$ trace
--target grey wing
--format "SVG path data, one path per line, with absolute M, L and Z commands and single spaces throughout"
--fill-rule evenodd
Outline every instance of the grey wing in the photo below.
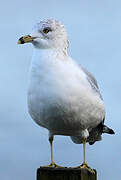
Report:
M 98 94 L 102 101 L 103 99 L 99 90 L 99 88 L 97 82 L 95 78 L 88 70 L 81 66 L 80 65 L 81 70 L 86 74 L 87 78 L 88 81 L 90 85 L 94 91 L 94 92 Z M 99 128 L 103 126 L 98 125 L 98 126 L 91 130 L 89 134 L 89 136 L 87 140 L 87 143 L 88 141 L 91 145 L 92 144 L 96 141 L 100 141 L 101 140 L 101 136 L 103 132 L 102 128 Z M 80 136 L 71 136 L 71 139 L 74 143 L 79 144 L 83 143 L 83 138 Z M 102 124 L 105 122 L 100 123 Z
M 115 134 L 115 132 L 107 126 L 105 125 L 104 124 L 105 116 L 103 120 L 103 121 L 94 128 L 90 130 L 92 131 L 89 132 L 89 137 L 87 139 L 87 143 L 88 141 L 90 145 L 94 144 L 96 141 L 100 141 L 102 139 L 101 135 L 103 134 L 101 133 L 114 134 Z M 98 93 L 98 94 L 102 100 L 102 96 L 101 96 L 97 82 L 93 75 L 84 68 L 82 66 L 81 68 L 86 75 L 87 75 L 87 79 L 89 82 L 91 86 L 96 93 Z M 83 143 L 83 138 L 80 136 L 70 136 L 71 139 L 74 143 L 79 144 Z
M 99 90 L 98 83 L 97 85 L 97 80 L 95 78 L 88 70 L 81 66 L 80 66 L 83 72 L 86 74 L 87 78 L 88 81 L 94 91 L 100 96 L 101 100 L 103 100 L 102 96 Z

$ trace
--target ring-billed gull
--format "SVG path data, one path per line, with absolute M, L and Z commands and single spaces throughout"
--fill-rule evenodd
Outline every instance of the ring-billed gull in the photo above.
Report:
M 97 82 L 93 75 L 84 68 L 77 64 L 74 60 L 69 57 L 68 52 L 68 48 L 69 44 L 68 37 L 66 31 L 64 27 L 59 21 L 51 19 L 41 21 L 35 25 L 31 34 L 26 36 L 21 37 L 18 41 L 18 44 L 22 44 L 31 42 L 33 44 L 34 48 L 33 56 L 30 68 L 29 78 L 28 97 L 28 106 L 29 112 L 33 120 L 39 125 L 43 127 L 48 129 L 49 133 L 49 140 L 51 147 L 51 162 L 50 166 L 57 167 L 53 159 L 53 148 L 52 144 L 54 135 L 60 135 L 71 136 L 72 141 L 76 143 L 83 143 L 84 161 L 81 167 L 88 167 L 86 161 L 86 142 L 92 144 L 96 141 L 102 140 L 101 139 L 102 132 L 103 133 L 115 134 L 113 130 L 104 125 L 105 113 L 105 108 L 103 100 L 98 87 Z

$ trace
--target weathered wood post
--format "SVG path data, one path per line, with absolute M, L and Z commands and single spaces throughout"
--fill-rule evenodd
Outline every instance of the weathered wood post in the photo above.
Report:
M 97 180 L 97 173 L 95 169 L 94 172 L 92 172 L 89 170 L 85 168 L 86 169 L 76 168 L 61 168 L 45 167 L 41 167 L 37 169 L 37 180 Z

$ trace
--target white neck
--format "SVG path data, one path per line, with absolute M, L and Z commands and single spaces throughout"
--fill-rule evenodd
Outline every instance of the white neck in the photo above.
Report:
M 68 55 L 63 53 L 64 52 L 59 50 L 61 49 L 40 49 L 34 48 L 34 50 L 32 60 L 32 64 L 37 65 L 37 66 L 43 64 L 47 65 L 55 63 L 55 62 L 60 60 L 61 61 L 68 61 L 66 60 L 70 57 Z

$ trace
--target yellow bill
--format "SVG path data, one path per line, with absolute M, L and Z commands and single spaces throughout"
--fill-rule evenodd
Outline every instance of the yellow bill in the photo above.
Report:
M 31 42 L 36 38 L 29 35 L 27 35 L 22 37 L 18 40 L 17 44 L 22 44 Z

